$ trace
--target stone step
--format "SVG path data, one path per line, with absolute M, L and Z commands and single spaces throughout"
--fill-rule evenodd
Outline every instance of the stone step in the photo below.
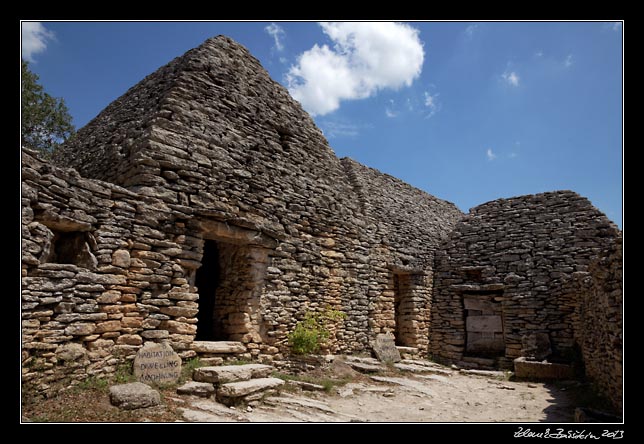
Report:
M 286 382 L 281 379 L 270 377 L 264 378 L 252 379 L 245 381 L 227 383 L 220 386 L 217 391 L 217 400 L 226 405 L 235 405 L 254 395 L 261 394 L 262 392 L 282 386 Z
M 364 373 L 374 373 L 387 370 L 386 366 L 379 363 L 374 364 L 370 363 L 360 362 L 349 362 L 350 367 L 359 372 Z
M 199 354 L 231 354 L 244 353 L 248 350 L 241 342 L 231 341 L 194 341 L 189 348 Z
M 400 346 L 396 346 L 402 358 L 405 359 L 416 357 L 419 353 L 419 349 L 415 347 Z
M 204 397 L 209 397 L 215 393 L 214 385 L 211 383 L 190 381 L 177 388 L 177 394 L 190 395 Z
M 218 366 L 202 367 L 194 369 L 192 377 L 194 381 L 211 383 L 216 385 L 240 381 L 246 381 L 255 378 L 263 378 L 269 376 L 274 369 L 273 366 L 261 364 L 246 364 L 244 365 L 236 365 Z
M 344 356 L 344 361 L 349 364 L 355 362 L 363 363 L 368 364 L 382 364 L 380 363 L 382 362 L 377 359 L 370 357 L 366 357 L 358 356 L 346 355 L 348 356 Z
M 490 377 L 495 378 L 503 378 L 507 375 L 502 371 L 488 370 L 466 369 L 461 369 L 458 371 L 462 374 L 478 376 Z

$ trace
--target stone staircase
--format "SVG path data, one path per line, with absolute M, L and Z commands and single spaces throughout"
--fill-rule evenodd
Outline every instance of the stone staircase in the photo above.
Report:
M 208 398 L 214 395 L 217 401 L 228 406 L 231 406 L 260 399 L 266 394 L 271 394 L 278 387 L 284 384 L 283 380 L 269 377 L 274 370 L 273 366 L 261 364 L 223 365 L 232 360 L 248 360 L 252 357 L 243 343 L 234 341 L 194 341 L 191 345 L 191 350 L 195 352 L 201 363 L 207 365 L 193 370 L 192 380 L 177 388 L 177 394 L 198 396 Z
M 222 365 L 226 361 L 237 359 L 251 359 L 251 356 L 246 347 L 243 343 L 234 341 L 195 341 L 190 346 L 191 350 L 195 352 L 201 363 L 212 366 Z
M 243 365 L 230 365 L 201 367 L 194 370 L 192 375 L 193 381 L 188 382 L 177 389 L 177 394 L 194 395 L 204 397 L 215 395 L 216 400 L 224 405 L 231 406 L 258 400 L 266 395 L 273 394 L 277 388 L 283 385 L 285 381 L 270 376 L 275 367 L 262 364 L 245 364 Z

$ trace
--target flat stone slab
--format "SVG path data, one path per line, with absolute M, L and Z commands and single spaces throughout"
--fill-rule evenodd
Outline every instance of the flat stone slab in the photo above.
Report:
M 142 382 L 159 384 L 176 382 L 179 378 L 181 373 L 181 359 L 175 351 L 168 344 L 162 343 L 146 343 L 137 353 L 133 364 L 134 374 L 138 380 Z
M 242 400 L 242 398 L 267 390 L 282 386 L 286 382 L 281 379 L 269 377 L 267 378 L 263 378 L 253 379 L 246 381 L 235 382 L 224 384 L 217 389 L 217 399 L 221 402 L 227 405 L 232 405 Z
M 186 421 L 193 422 L 211 423 L 214 422 L 238 422 L 238 420 L 225 416 L 217 416 L 203 411 L 197 410 L 181 408 L 181 412 L 183 417 Z
M 240 381 L 246 381 L 255 378 L 263 378 L 269 376 L 273 370 L 272 366 L 261 364 L 246 364 L 244 365 L 239 365 L 217 366 L 196 368 L 193 372 L 192 376 L 194 381 L 203 382 L 207 382 L 213 384 L 222 384 Z
M 348 364 L 355 370 L 364 373 L 374 373 L 386 370 L 386 366 L 379 364 L 374 364 L 359 362 L 349 362 Z
M 444 366 L 431 361 L 426 360 L 414 359 L 404 359 L 399 363 L 403 364 L 407 364 L 416 365 L 434 368 L 445 369 L 446 367 Z
M 117 385 L 109 387 L 110 402 L 114 405 L 123 409 L 130 410 L 144 408 L 158 405 L 161 401 L 159 391 L 152 389 L 149 385 L 139 382 Z
M 349 364 L 353 362 L 357 362 L 375 365 L 377 365 L 381 364 L 381 362 L 375 358 L 369 357 L 353 356 L 349 355 L 344 357 L 344 361 Z
M 308 391 L 323 391 L 325 390 L 324 386 L 304 381 L 291 380 L 287 382 L 291 385 L 298 386 L 303 390 Z
M 393 335 L 389 334 L 378 334 L 371 345 L 376 357 L 383 362 L 397 362 L 401 361 L 400 353 L 395 344 L 395 339 Z
M 488 377 L 499 378 L 503 378 L 506 376 L 505 372 L 501 371 L 486 370 L 468 369 L 460 369 L 459 372 L 463 374 Z
M 227 354 L 244 353 L 247 351 L 245 346 L 241 342 L 231 341 L 194 341 L 191 345 L 191 350 L 192 350 L 198 353 L 211 354 Z
M 282 405 L 288 408 L 297 407 L 315 409 L 325 413 L 336 414 L 337 412 L 332 409 L 328 404 L 318 401 L 307 398 L 296 397 L 269 397 L 264 401 L 269 405 Z
M 213 383 L 190 381 L 181 386 L 177 388 L 177 393 L 183 395 L 191 395 L 203 397 L 209 397 L 215 393 L 215 389 Z
M 397 369 L 403 371 L 415 373 L 430 373 L 436 369 L 428 366 L 413 364 L 397 363 L 393 365 Z
M 535 361 L 529 361 L 523 357 L 514 359 L 514 364 L 515 376 L 518 378 L 541 380 L 564 379 L 574 379 L 574 372 L 572 366 L 564 364 Z
M 435 368 L 437 367 L 432 367 L 424 365 L 412 364 L 404 364 L 401 362 L 397 362 L 399 363 L 394 364 L 394 368 L 396 368 L 401 371 L 405 372 L 416 373 L 432 373 L 439 369 Z

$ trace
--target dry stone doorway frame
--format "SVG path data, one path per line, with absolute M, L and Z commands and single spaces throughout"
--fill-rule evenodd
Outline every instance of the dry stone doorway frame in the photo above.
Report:
M 431 299 L 431 276 L 424 272 L 417 270 L 402 269 L 397 267 L 391 267 L 387 292 L 389 296 L 385 310 L 387 317 L 387 324 L 394 336 L 397 346 L 412 347 L 423 351 L 427 350 L 429 334 L 429 319 Z
M 245 343 L 263 343 L 265 330 L 261 310 L 261 296 L 263 292 L 270 253 L 276 246 L 276 241 L 259 231 L 232 225 L 228 223 L 208 219 L 198 220 L 198 227 L 202 241 L 202 251 L 207 242 L 216 245 L 217 254 L 218 280 L 214 294 L 208 295 L 198 288 L 199 298 L 215 297 L 213 305 L 200 303 L 200 308 L 207 308 L 210 313 L 200 311 L 196 316 L 212 316 L 212 332 L 204 334 L 197 331 L 197 335 L 202 339 L 239 341 Z M 200 267 L 197 267 L 192 274 L 191 283 L 195 286 Z M 207 321 L 201 325 L 210 325 Z

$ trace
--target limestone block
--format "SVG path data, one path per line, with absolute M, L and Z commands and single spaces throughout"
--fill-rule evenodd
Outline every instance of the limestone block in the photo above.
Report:
M 109 391 L 110 397 L 110 402 L 114 405 L 127 410 L 139 409 L 154 406 L 160 404 L 161 400 L 159 392 L 153 389 L 149 386 L 140 382 L 123 384 L 110 387 Z

